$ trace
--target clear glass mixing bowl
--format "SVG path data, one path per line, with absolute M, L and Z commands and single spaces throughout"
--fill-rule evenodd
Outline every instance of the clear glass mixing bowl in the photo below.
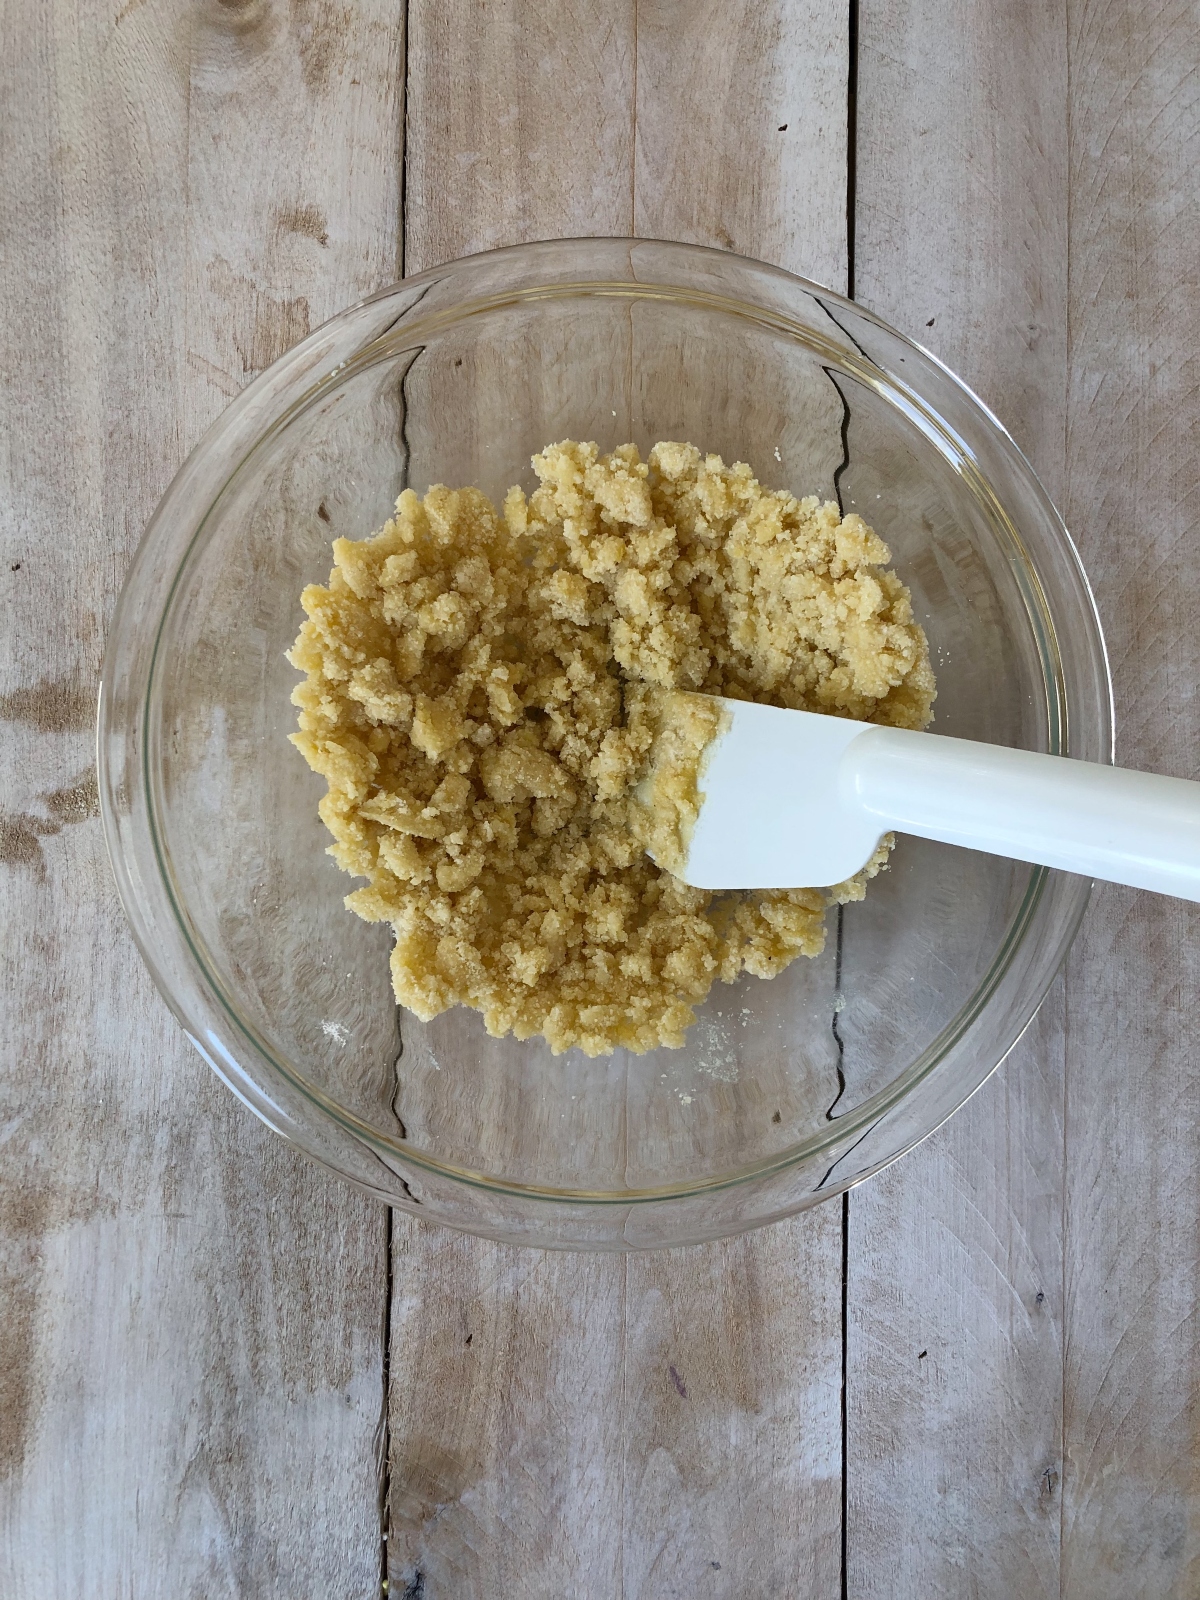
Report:
M 370 535 L 406 485 L 531 486 L 530 454 L 564 436 L 614 444 L 678 438 L 752 465 L 766 483 L 840 499 L 882 534 L 928 634 L 939 683 L 935 731 L 1098 761 L 1111 760 L 1111 699 L 1103 642 L 1085 576 L 1063 525 L 1025 460 L 995 420 L 943 366 L 869 313 L 813 283 L 732 255 L 658 242 L 577 239 L 506 250 L 438 267 L 344 312 L 283 357 L 231 405 L 184 465 L 153 518 L 119 603 L 105 663 L 98 734 L 104 823 L 123 902 L 154 978 L 198 1049 L 233 1090 L 271 1126 L 346 1178 L 393 1204 L 459 1228 L 538 1245 L 632 1248 L 713 1238 L 794 1212 L 867 1176 L 935 1128 L 981 1084 L 1025 1029 L 1063 957 L 1088 898 L 1084 881 L 906 837 L 863 903 L 831 916 L 827 952 L 771 980 L 716 987 L 684 1049 L 595 1060 L 487 1036 L 477 1015 L 459 1009 L 425 1025 L 393 1004 L 388 973 L 389 934 L 343 909 L 350 883 L 329 858 L 316 804 L 323 787 L 288 742 L 296 675 L 283 656 L 299 628 L 302 586 L 327 578 L 332 537 Z

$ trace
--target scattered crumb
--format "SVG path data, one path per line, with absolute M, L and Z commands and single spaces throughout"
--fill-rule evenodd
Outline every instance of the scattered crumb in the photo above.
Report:
M 392 980 L 398 1000 L 426 1021 L 457 1003 L 480 1009 L 490 1034 L 543 1035 L 556 1053 L 575 1045 L 590 1055 L 679 1045 L 715 980 L 775 976 L 799 955 L 822 950 L 827 906 L 861 898 L 887 850 L 845 885 L 714 895 L 683 885 L 643 853 L 634 788 L 655 735 L 655 697 L 663 691 L 698 691 L 923 728 L 935 693 L 925 638 L 882 542 L 855 514 L 760 486 L 749 468 L 677 443 L 656 444 L 645 463 L 631 444 L 602 457 L 594 444 L 564 442 L 533 458 L 540 486 L 530 497 L 512 488 L 500 513 L 478 489 L 405 491 L 385 528 L 364 542 L 336 541 L 329 584 L 304 590 L 306 621 L 288 658 L 307 678 L 293 694 L 301 716 L 294 742 L 329 787 L 320 807 L 340 866 L 369 881 L 346 901 L 364 919 L 393 924 Z

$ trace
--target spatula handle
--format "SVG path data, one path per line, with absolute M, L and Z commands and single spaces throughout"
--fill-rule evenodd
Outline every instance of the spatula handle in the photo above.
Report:
M 843 793 L 880 819 L 881 827 L 1200 902 L 1200 783 L 910 731 L 876 727 L 867 730 L 846 749 L 840 776 Z

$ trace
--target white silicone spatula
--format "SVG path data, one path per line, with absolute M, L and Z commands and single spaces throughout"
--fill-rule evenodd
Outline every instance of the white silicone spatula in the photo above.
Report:
M 1200 783 L 923 733 L 731 700 L 720 700 L 730 719 L 704 753 L 699 781 L 702 800 L 681 875 L 692 886 L 711 890 L 825 886 L 843 882 L 866 864 L 884 833 L 902 832 L 1200 902 Z

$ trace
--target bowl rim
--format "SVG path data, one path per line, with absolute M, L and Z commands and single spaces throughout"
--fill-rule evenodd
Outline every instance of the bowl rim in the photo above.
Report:
M 351 356 L 309 381 L 312 367 L 320 368 L 331 337 L 364 311 L 418 291 L 412 305 L 447 274 L 507 261 L 528 265 L 549 254 L 645 249 L 716 261 L 803 291 L 829 312 L 832 305 L 881 330 L 940 371 L 987 423 L 1032 487 L 1077 585 L 1093 668 L 1102 682 L 1099 734 L 1104 760 L 1112 761 L 1113 721 L 1111 673 L 1095 599 L 1071 535 L 1027 460 L 993 412 L 938 357 L 870 311 L 835 291 L 778 267 L 710 248 L 662 240 L 581 238 L 540 241 L 464 257 L 385 287 L 340 311 L 284 354 L 231 401 L 188 455 L 152 515 L 131 566 L 111 625 L 103 668 L 97 720 L 97 760 L 105 839 L 123 907 L 153 979 L 199 1050 L 222 1079 L 268 1124 L 358 1186 L 371 1188 L 304 1137 L 303 1123 L 281 1111 L 258 1080 L 215 1036 L 198 998 L 214 1002 L 260 1063 L 281 1077 L 313 1108 L 389 1160 L 500 1197 L 573 1205 L 633 1208 L 685 1200 L 751 1184 L 855 1143 L 910 1095 L 981 1016 L 1008 972 L 1054 879 L 1068 898 L 1021 1028 L 946 1116 L 983 1083 L 1015 1045 L 1053 981 L 1084 913 L 1091 885 L 1034 867 L 990 964 L 963 1007 L 913 1063 L 821 1133 L 732 1172 L 647 1188 L 595 1191 L 522 1183 L 457 1165 L 385 1136 L 310 1083 L 274 1051 L 233 1005 L 176 895 L 158 823 L 150 735 L 156 666 L 174 595 L 214 507 L 254 455 L 303 411 L 382 355 L 390 329 L 375 334 Z M 130 618 L 147 609 L 142 589 L 161 592 L 163 575 L 154 571 L 152 557 L 176 535 L 179 508 L 193 492 L 198 467 L 243 435 L 250 434 L 246 451 L 227 456 L 221 482 L 212 493 L 175 558 L 158 616 L 143 691 L 135 704 L 121 690 L 130 673 Z M 637 298 L 669 286 L 584 274 L 575 279 L 457 300 L 451 308 L 403 327 L 402 344 L 415 343 L 423 329 L 510 303 L 585 293 Z M 1033 582 L 1035 608 L 1048 620 L 1054 669 L 1047 679 L 1047 720 L 1053 748 L 1070 753 L 1068 709 L 1054 624 L 1037 567 L 999 500 L 995 502 L 1022 557 L 1016 571 Z M 145 816 L 140 818 L 157 864 L 157 884 L 148 884 L 131 863 L 128 779 L 116 752 L 130 712 L 140 726 L 138 776 Z M 162 957 L 159 923 L 148 905 L 147 889 L 165 895 L 173 924 L 202 980 L 189 1005 Z M 802 331 L 781 310 L 688 288 L 684 298 L 766 322 L 794 338 Z M 900 390 L 943 438 L 953 433 L 904 379 L 864 354 L 861 378 L 883 371 L 890 390 Z M 871 1168 L 877 1171 L 939 1127 L 943 1116 Z M 822 1191 L 831 1195 L 860 1180 L 865 1172 Z M 961 438 L 957 444 L 969 461 L 973 453 Z M 855 367 L 838 348 L 839 366 Z M 266 426 L 251 427 L 268 407 Z M 283 391 L 290 397 L 282 408 L 274 398 Z

